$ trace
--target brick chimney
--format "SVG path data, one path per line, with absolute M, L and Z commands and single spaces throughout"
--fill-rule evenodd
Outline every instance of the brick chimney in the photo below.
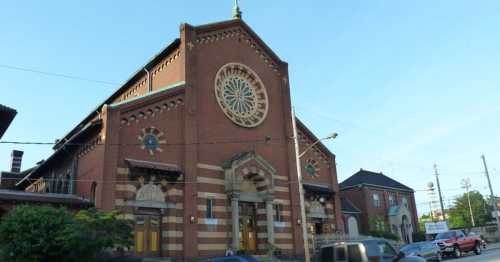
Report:
M 15 150 L 13 150 L 11 154 L 11 172 L 14 173 L 20 173 L 21 171 L 22 158 L 24 153 L 23 151 Z

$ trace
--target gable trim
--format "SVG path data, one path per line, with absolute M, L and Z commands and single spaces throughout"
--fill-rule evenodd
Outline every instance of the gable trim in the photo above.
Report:
M 282 61 L 262 39 L 242 20 L 231 20 L 227 21 L 194 27 L 197 34 L 195 44 L 206 44 L 230 38 L 239 38 L 253 49 L 254 49 L 257 54 L 278 76 L 281 76 L 280 70 L 280 66 L 287 63 Z

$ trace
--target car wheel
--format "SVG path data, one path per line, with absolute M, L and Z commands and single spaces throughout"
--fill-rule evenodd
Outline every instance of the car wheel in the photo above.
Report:
M 442 256 L 441 252 L 438 252 L 436 257 L 436 261 L 441 262 L 442 260 Z
M 480 244 L 478 242 L 475 246 L 474 252 L 476 255 L 480 255 L 482 251 L 481 248 Z
M 455 246 L 453 252 L 453 256 L 456 258 L 458 258 L 462 256 L 462 253 L 459 247 Z

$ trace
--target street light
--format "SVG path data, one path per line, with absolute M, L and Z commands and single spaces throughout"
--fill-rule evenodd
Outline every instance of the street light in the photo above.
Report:
M 333 133 L 328 136 L 324 138 L 320 139 L 319 139 L 312 144 L 310 145 L 300 154 L 297 156 L 300 158 L 304 155 L 312 148 L 317 144 L 322 141 L 324 140 L 335 139 L 338 135 L 338 133 Z
M 305 262 L 309 262 L 311 261 L 310 257 L 307 230 L 307 223 L 305 211 L 303 183 L 302 180 L 301 165 L 300 158 L 305 155 L 308 151 L 321 141 L 331 139 L 335 139 L 338 135 L 337 133 L 333 133 L 326 137 L 321 139 L 319 139 L 312 144 L 307 147 L 303 152 L 299 154 L 299 143 L 296 124 L 295 112 L 292 108 L 292 116 L 293 132 L 295 148 L 296 158 L 297 176 L 297 180 L 299 188 L 299 196 L 301 216 L 301 221 L 304 244 L 304 250 Z

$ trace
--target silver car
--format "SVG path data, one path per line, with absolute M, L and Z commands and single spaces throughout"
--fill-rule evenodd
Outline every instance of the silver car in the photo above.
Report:
M 374 261 L 381 262 L 425 262 L 425 259 L 417 256 L 407 256 L 402 252 L 398 253 L 394 247 L 387 241 L 383 239 L 366 239 L 368 240 L 352 241 L 338 242 L 322 246 L 320 250 L 319 258 L 320 262 L 370 262 Z

